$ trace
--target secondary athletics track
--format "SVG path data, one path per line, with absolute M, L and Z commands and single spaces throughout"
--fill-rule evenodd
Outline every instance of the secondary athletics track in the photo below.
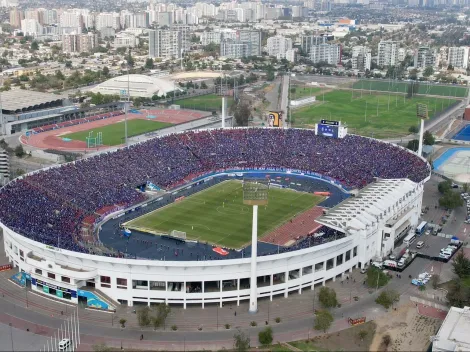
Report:
M 24 134 L 20 138 L 20 142 L 25 145 L 41 149 L 49 149 L 80 152 L 93 151 L 110 148 L 106 146 L 87 148 L 86 142 L 77 140 L 65 141 L 59 136 L 92 129 L 109 125 L 123 121 L 125 118 L 124 114 L 110 118 L 53 130 L 32 135 L 27 138 Z M 141 110 L 139 114 L 131 113 L 128 114 L 128 120 L 137 119 L 147 120 L 147 115 L 156 116 L 150 120 L 175 124 L 183 123 L 195 120 L 204 117 L 208 113 L 192 110 L 178 110 L 164 109 L 162 110 Z

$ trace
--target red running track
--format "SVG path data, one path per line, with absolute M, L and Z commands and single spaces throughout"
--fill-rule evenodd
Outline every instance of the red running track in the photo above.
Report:
M 65 141 L 60 137 L 63 135 L 92 129 L 109 125 L 120 122 L 124 120 L 124 114 L 106 119 L 91 122 L 63 128 L 35 134 L 28 137 L 23 135 L 19 138 L 22 144 L 41 149 L 53 149 L 57 150 L 81 152 L 92 151 L 109 148 L 109 146 L 104 146 L 92 148 L 87 148 L 85 141 Z M 129 113 L 128 120 L 137 119 L 147 120 L 146 116 L 152 114 L 155 118 L 150 121 L 156 121 L 175 124 L 183 123 L 195 120 L 208 115 L 202 112 L 191 110 L 174 110 L 167 109 L 163 110 L 141 110 L 142 114 L 135 114 Z

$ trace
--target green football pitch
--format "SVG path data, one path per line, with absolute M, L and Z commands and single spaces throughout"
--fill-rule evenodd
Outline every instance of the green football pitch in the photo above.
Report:
M 209 111 L 222 111 L 222 97 L 214 94 L 210 94 L 208 95 L 204 95 L 191 98 L 181 99 L 182 100 L 177 100 L 173 103 L 181 106 L 181 108 L 198 110 Z M 233 103 L 233 97 L 226 97 L 226 103 L 228 109 Z
M 356 91 L 344 90 L 337 90 L 321 95 L 317 95 L 317 100 L 315 104 L 303 107 L 292 111 L 293 125 L 297 127 L 314 128 L 315 124 L 323 119 L 341 121 L 347 124 L 349 133 L 378 138 L 388 138 L 401 137 L 409 134 L 408 129 L 413 125 L 417 126 L 419 122 L 416 116 L 416 103 L 427 104 L 430 117 L 446 109 L 457 101 L 453 99 L 417 96 L 409 99 L 403 95 L 372 92 L 361 92 Z
M 173 230 L 186 232 L 187 238 L 231 248 L 241 248 L 251 242 L 252 214 L 251 206 L 243 205 L 243 196 L 242 183 L 238 181 L 227 181 L 217 185 L 150 213 L 133 220 L 125 224 L 128 228 L 155 233 L 169 233 Z M 260 206 L 258 213 L 258 233 L 259 237 L 271 231 L 293 217 L 297 214 L 307 210 L 321 202 L 324 198 L 312 194 L 285 189 L 270 188 L 269 193 L 269 202 L 267 206 Z
M 468 89 L 466 86 L 456 85 L 450 85 L 434 84 L 427 82 L 419 82 L 418 94 L 440 96 L 447 96 L 459 98 L 466 97 L 468 94 Z M 360 80 L 353 83 L 353 88 L 357 89 L 377 91 L 406 93 L 410 82 L 400 82 L 384 80 Z
M 60 136 L 74 140 L 86 141 L 91 131 L 94 138 L 98 132 L 102 132 L 103 145 L 112 146 L 123 144 L 125 135 L 125 127 L 124 120 L 116 123 L 101 127 L 95 128 L 88 130 L 64 135 Z M 170 126 L 173 124 L 162 122 L 138 119 L 133 119 L 127 121 L 128 132 L 128 136 L 134 136 L 150 132 Z

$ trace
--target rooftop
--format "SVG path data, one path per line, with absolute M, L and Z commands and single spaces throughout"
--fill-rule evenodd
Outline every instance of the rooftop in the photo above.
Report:
M 433 343 L 433 351 L 466 351 L 470 350 L 470 307 L 461 308 L 451 307 L 447 315 L 436 336 L 432 337 Z
M 3 111 L 16 112 L 23 112 L 52 107 L 50 106 L 55 106 L 65 98 L 64 96 L 27 90 L 11 90 L 0 93 L 1 101 L 1 107 Z
M 316 220 L 317 222 L 342 232 L 351 234 L 368 228 L 372 226 L 381 218 L 391 211 L 391 208 L 396 206 L 417 189 L 417 184 L 407 179 L 380 179 L 361 190 L 356 197 L 351 197 L 345 200 L 327 212 L 327 213 Z

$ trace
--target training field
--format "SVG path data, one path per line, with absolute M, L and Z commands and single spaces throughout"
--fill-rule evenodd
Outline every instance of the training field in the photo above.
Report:
M 466 86 L 456 85 L 440 85 L 427 82 L 419 82 L 419 88 L 417 93 L 427 95 L 448 96 L 460 98 L 468 96 L 468 89 Z M 406 93 L 408 88 L 409 82 L 381 80 L 358 80 L 353 85 L 353 89 L 360 89 L 376 91 L 382 91 L 389 92 L 387 91 Z
M 198 110 L 209 111 L 222 111 L 222 97 L 215 94 L 210 94 L 208 95 L 204 95 L 185 99 L 177 100 L 173 103 L 181 106 L 181 108 Z M 233 97 L 226 97 L 226 101 L 227 107 L 231 106 L 233 102 Z
M 119 121 L 119 122 L 105 126 L 100 127 L 74 133 L 63 135 L 60 137 L 87 142 L 86 141 L 86 136 L 87 138 L 92 130 L 94 138 L 98 132 L 102 132 L 103 144 L 109 146 L 119 145 L 124 143 L 125 131 L 125 126 L 124 121 Z M 128 133 L 129 137 L 150 132 L 167 127 L 173 124 L 156 121 L 139 119 L 133 119 L 127 121 Z
M 187 238 L 219 245 L 230 248 L 242 248 L 251 241 L 252 215 L 252 207 L 243 205 L 242 190 L 242 183 L 238 181 L 227 181 L 195 194 L 182 200 L 133 220 L 126 224 L 128 228 L 161 233 L 170 233 L 173 229 L 186 232 Z M 306 193 L 298 192 L 286 189 L 270 188 L 269 193 L 269 204 L 265 207 L 259 207 L 258 233 L 259 237 L 279 226 L 296 215 L 320 203 L 325 198 Z
M 324 94 L 324 100 L 322 95 L 317 95 L 317 100 L 315 104 L 303 107 L 292 111 L 293 125 L 299 127 L 314 128 L 315 123 L 322 119 L 342 121 L 348 125 L 348 132 L 365 136 L 377 138 L 383 138 L 400 137 L 409 134 L 408 130 L 410 126 L 419 124 L 416 115 L 416 103 L 427 103 L 430 117 L 455 103 L 455 99 L 427 97 L 420 96 L 409 99 L 397 94 L 387 94 L 363 92 L 362 97 L 359 91 L 337 90 Z

